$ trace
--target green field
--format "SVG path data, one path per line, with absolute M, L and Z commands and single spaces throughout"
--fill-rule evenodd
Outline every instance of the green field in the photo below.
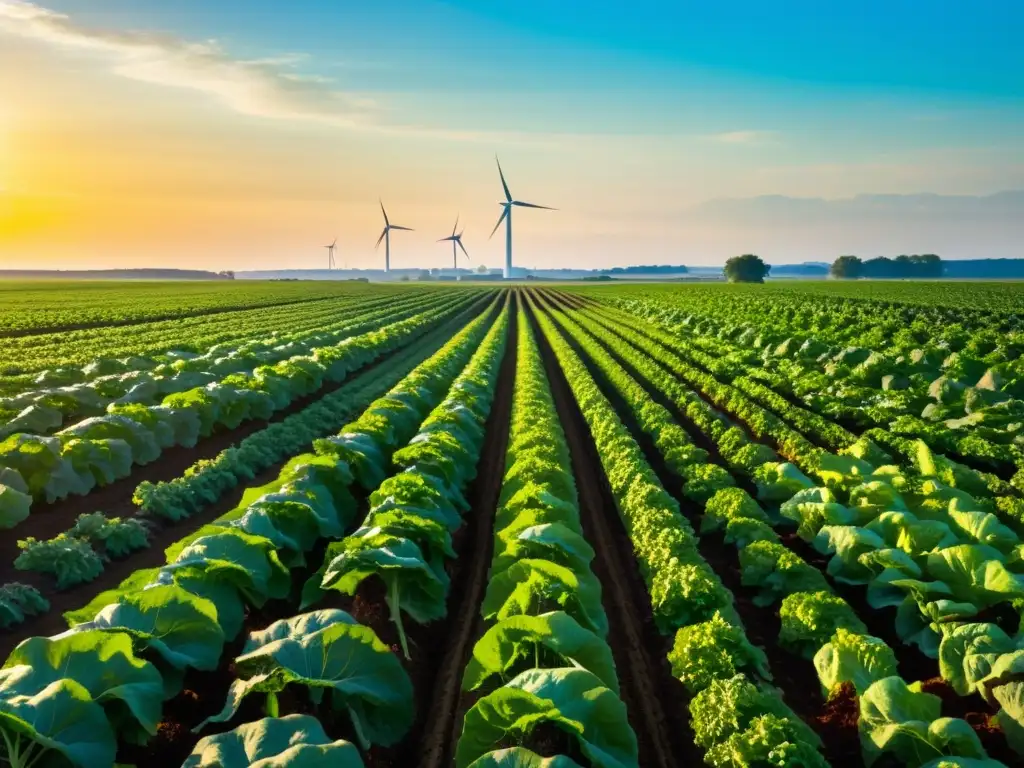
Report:
M 459 285 L 225 281 L 217 283 L 0 283 L 0 658 L 0 761 L 13 766 L 357 766 L 625 768 L 707 765 L 713 768 L 1009 768 L 1024 762 L 1024 285 L 981 282 L 771 282 L 765 285 L 606 283 Z

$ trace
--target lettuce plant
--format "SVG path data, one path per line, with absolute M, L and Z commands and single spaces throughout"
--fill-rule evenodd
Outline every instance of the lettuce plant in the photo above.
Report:
M 21 552 L 15 561 L 15 567 L 19 570 L 28 570 L 51 574 L 56 578 L 57 589 L 65 589 L 74 585 L 91 581 L 98 577 L 103 570 L 103 561 L 87 541 L 64 534 L 60 534 L 52 539 L 46 540 L 37 540 L 31 537 L 17 542 Z

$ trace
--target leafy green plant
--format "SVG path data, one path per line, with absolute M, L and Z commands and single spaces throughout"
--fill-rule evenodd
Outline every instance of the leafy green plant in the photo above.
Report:
M 260 765 L 299 768 L 363 768 L 363 762 L 356 747 L 345 740 L 331 741 L 318 720 L 308 715 L 295 714 L 282 717 L 270 717 L 251 723 L 244 724 L 230 731 L 202 738 L 181 768 L 246 768 Z
M 15 561 L 15 567 L 19 570 L 28 570 L 51 574 L 56 578 L 56 587 L 61 589 L 95 580 L 103 571 L 103 561 L 87 541 L 64 534 L 60 534 L 52 539 L 40 541 L 30 537 L 17 543 L 21 552 Z
M 35 587 L 15 582 L 10 582 L 0 586 L 0 628 L 8 628 L 24 621 L 26 617 L 43 613 L 50 609 L 50 604 Z
M 974 730 L 963 720 L 941 716 L 941 702 L 939 697 L 921 691 L 919 684 L 908 685 L 898 677 L 887 677 L 873 683 L 860 697 L 860 716 L 859 725 L 866 763 L 873 763 L 882 753 L 890 753 L 910 768 L 914 768 L 944 756 L 983 759 L 987 756 Z
M 251 634 L 233 667 L 240 679 L 232 683 L 224 709 L 199 725 L 197 731 L 209 724 L 231 720 L 244 698 L 253 693 L 265 693 L 269 717 L 277 716 L 277 695 L 289 684 L 305 686 L 313 702 L 319 704 L 325 692 L 330 694 L 332 707 L 348 712 L 362 749 L 368 749 L 371 744 L 390 745 L 399 740 L 412 725 L 414 697 L 410 680 L 390 648 L 381 642 L 370 628 L 360 625 L 345 612 L 333 610 L 309 613 L 276 622 L 263 631 Z
M 830 641 L 819 649 L 814 656 L 814 664 L 825 693 L 830 693 L 845 682 L 852 683 L 858 694 L 862 694 L 873 683 L 883 678 L 897 675 L 897 662 L 893 650 L 882 640 L 865 634 L 852 632 L 840 626 Z
M 542 666 L 563 667 L 568 662 L 577 667 L 588 670 L 601 680 L 604 685 L 617 693 L 618 687 L 614 663 L 607 642 L 583 626 L 565 612 L 551 612 L 538 615 L 516 615 L 497 622 L 489 628 L 474 646 L 473 655 L 466 667 L 462 683 L 464 690 L 477 690 L 495 676 L 503 680 L 513 677 L 510 673 L 524 662 L 533 664 L 536 669 Z
M 866 633 L 866 628 L 845 600 L 828 592 L 797 592 L 784 597 L 780 609 L 781 629 L 779 637 L 780 645 L 809 659 L 841 628 L 857 634 Z
M 668 656 L 674 676 L 680 679 L 691 693 L 695 694 L 705 689 L 715 680 L 727 680 L 739 673 L 747 673 L 767 680 L 771 679 L 768 663 L 763 651 L 750 644 L 741 627 L 727 621 L 720 613 L 716 613 L 710 620 L 682 628 L 676 634 L 672 649 Z
M 81 514 L 72 528 L 67 531 L 68 536 L 84 539 L 93 545 L 101 544 L 105 555 L 112 557 L 123 557 L 134 551 L 148 547 L 149 543 L 149 531 L 144 521 L 134 518 L 107 518 L 100 512 Z
M 575 738 L 582 752 L 595 768 L 626 768 L 638 766 L 637 741 L 627 721 L 625 708 L 620 699 L 593 674 L 581 668 L 528 670 L 476 702 L 466 715 L 463 730 L 457 745 L 455 763 L 458 768 L 466 768 L 502 742 L 511 739 L 519 741 L 526 737 L 541 723 L 548 722 Z

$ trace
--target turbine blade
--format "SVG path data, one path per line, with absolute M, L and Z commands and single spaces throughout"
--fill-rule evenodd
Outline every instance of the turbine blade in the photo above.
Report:
M 456 233 L 458 223 L 459 219 L 459 215 L 458 214 L 455 223 L 453 227 L 452 235 L 454 236 Z
M 389 225 L 390 229 L 394 230 L 415 231 L 411 228 L 406 227 L 402 226 L 394 225 Z
M 493 235 L 504 220 L 508 214 L 509 208 L 507 207 L 503 207 L 503 211 L 489 237 L 489 239 L 493 237 Z
M 375 246 L 375 250 L 377 249 L 387 233 L 388 229 L 386 226 L 385 228 L 382 232 Z
M 438 240 L 437 242 L 442 242 L 455 240 L 457 238 L 453 237 L 449 236 L 450 237 L 445 237 Z
M 558 210 L 547 206 L 538 205 L 520 201 L 513 201 L 512 205 L 523 207 L 535 208 L 535 209 Z
M 458 245 L 465 255 L 467 259 L 469 259 L 469 255 L 461 241 L 461 239 L 456 239 L 455 241 Z
M 379 200 L 381 207 L 386 226 L 387 225 L 389 224 L 389 221 L 385 210 L 383 204 L 381 200 Z
M 496 162 L 498 166 L 501 181 L 506 198 L 507 202 L 512 202 L 513 198 L 512 197 L 508 186 L 504 178 L 502 169 L 496 155 Z

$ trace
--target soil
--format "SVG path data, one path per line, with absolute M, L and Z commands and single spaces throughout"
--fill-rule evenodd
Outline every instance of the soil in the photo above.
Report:
M 202 511 L 178 523 L 148 518 L 151 524 L 150 546 L 123 559 L 106 563 L 103 573 L 96 580 L 57 592 L 49 575 L 15 570 L 12 564 L 17 555 L 16 539 L 27 537 L 48 538 L 71 527 L 78 514 L 102 509 L 110 516 L 133 516 L 136 509 L 130 498 L 137 484 L 143 480 L 166 481 L 181 475 L 184 468 L 201 459 L 210 458 L 270 422 L 248 422 L 237 429 L 214 435 L 194 449 L 173 449 L 166 451 L 157 462 L 142 468 L 131 477 L 83 497 L 75 497 L 49 509 L 39 508 L 18 528 L 16 536 L 0 537 L 0 583 L 15 581 L 35 585 L 50 602 L 50 610 L 0 634 L 0 657 L 6 657 L 21 640 L 31 635 L 50 635 L 66 629 L 62 613 L 80 607 L 105 590 L 114 588 L 135 571 L 165 565 L 164 549 L 194 530 L 215 520 L 236 506 L 246 490 L 273 481 L 290 457 L 276 463 L 258 474 L 253 480 L 241 483 Z M 332 385 L 276 414 L 274 421 L 302 408 L 353 379 L 348 377 L 342 384 Z M 359 377 L 410 348 L 406 344 L 353 373 Z M 468 311 L 480 311 L 487 305 L 481 299 L 456 317 L 463 318 Z M 454 320 L 450 320 L 430 334 L 430 338 L 444 339 L 444 329 Z M 109 494 L 117 486 L 117 500 L 113 505 L 103 503 L 104 494 Z M 426 337 L 420 336 L 418 342 L 424 345 Z
M 638 738 L 640 765 L 669 768 L 681 764 L 700 764 L 703 756 L 694 743 L 687 716 L 688 697 L 682 684 L 672 676 L 667 657 L 671 640 L 657 632 L 650 606 L 650 601 L 629 541 L 618 514 L 596 447 L 580 409 L 549 345 L 533 319 L 535 329 L 554 398 L 571 454 L 584 535 L 598 553 L 591 566 L 603 588 L 603 603 L 611 624 L 608 639 L 618 671 L 622 699 L 628 711 L 630 723 Z

